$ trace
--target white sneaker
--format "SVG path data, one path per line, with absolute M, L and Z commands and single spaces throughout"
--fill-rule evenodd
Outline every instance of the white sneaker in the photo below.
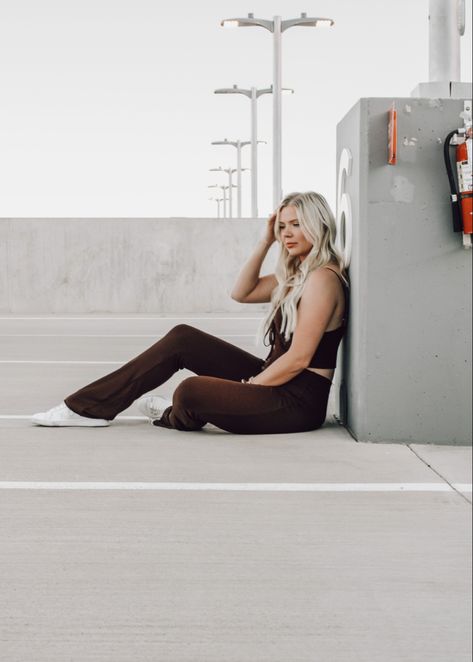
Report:
M 110 426 L 110 421 L 103 419 L 95 419 L 78 415 L 74 412 L 63 402 L 59 405 L 45 412 L 34 414 L 30 420 L 33 424 L 45 426 L 73 426 L 96 427 Z
M 154 420 L 162 417 L 164 410 L 172 405 L 172 400 L 158 395 L 150 395 L 140 398 L 137 402 L 137 404 L 139 411 L 149 418 Z

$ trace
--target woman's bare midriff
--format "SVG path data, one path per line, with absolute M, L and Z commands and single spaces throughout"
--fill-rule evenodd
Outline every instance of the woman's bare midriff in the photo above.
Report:
M 305 369 L 318 374 L 330 380 L 328 381 L 332 381 L 335 370 L 333 369 L 310 368 L 309 368 Z

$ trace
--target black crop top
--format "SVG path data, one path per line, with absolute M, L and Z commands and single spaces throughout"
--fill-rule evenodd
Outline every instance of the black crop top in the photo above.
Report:
M 308 367 L 329 369 L 336 367 L 336 361 L 339 344 L 346 330 L 348 317 L 348 308 L 349 304 L 348 289 L 346 285 L 339 274 L 332 269 L 328 268 L 337 275 L 341 282 L 343 287 L 345 298 L 345 308 L 343 321 L 341 326 L 330 331 L 326 331 L 322 337 Z M 280 331 L 282 318 L 281 308 L 279 307 L 273 320 L 270 329 L 270 334 L 271 350 L 263 365 L 264 369 L 288 350 L 292 341 L 292 337 L 287 343 Z

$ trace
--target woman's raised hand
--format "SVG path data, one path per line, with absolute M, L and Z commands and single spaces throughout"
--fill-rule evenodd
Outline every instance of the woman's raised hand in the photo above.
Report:
M 275 222 L 276 222 L 277 213 L 275 212 L 270 214 L 267 221 L 266 231 L 263 238 L 265 242 L 270 246 L 276 239 L 274 231 Z

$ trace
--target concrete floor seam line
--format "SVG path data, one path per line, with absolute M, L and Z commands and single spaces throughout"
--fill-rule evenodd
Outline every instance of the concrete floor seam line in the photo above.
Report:
M 453 491 L 457 492 L 458 496 L 459 496 L 470 505 L 472 505 L 471 500 L 467 498 L 465 494 L 461 493 L 469 490 L 460 490 L 462 489 L 454 486 L 456 485 L 452 483 L 444 476 L 425 460 L 412 448 L 410 444 L 406 444 L 408 448 L 420 461 L 420 462 L 435 474 L 443 481 L 452 488 Z
M 452 488 L 444 483 L 316 483 L 309 484 L 299 483 L 189 483 L 117 482 L 85 482 L 77 481 L 71 482 L 49 481 L 0 481 L 0 489 L 9 490 L 79 490 L 96 491 L 111 490 L 126 491 L 130 490 L 137 491 L 237 491 L 266 492 L 451 492 Z M 466 491 L 471 491 L 472 484 L 456 484 Z

